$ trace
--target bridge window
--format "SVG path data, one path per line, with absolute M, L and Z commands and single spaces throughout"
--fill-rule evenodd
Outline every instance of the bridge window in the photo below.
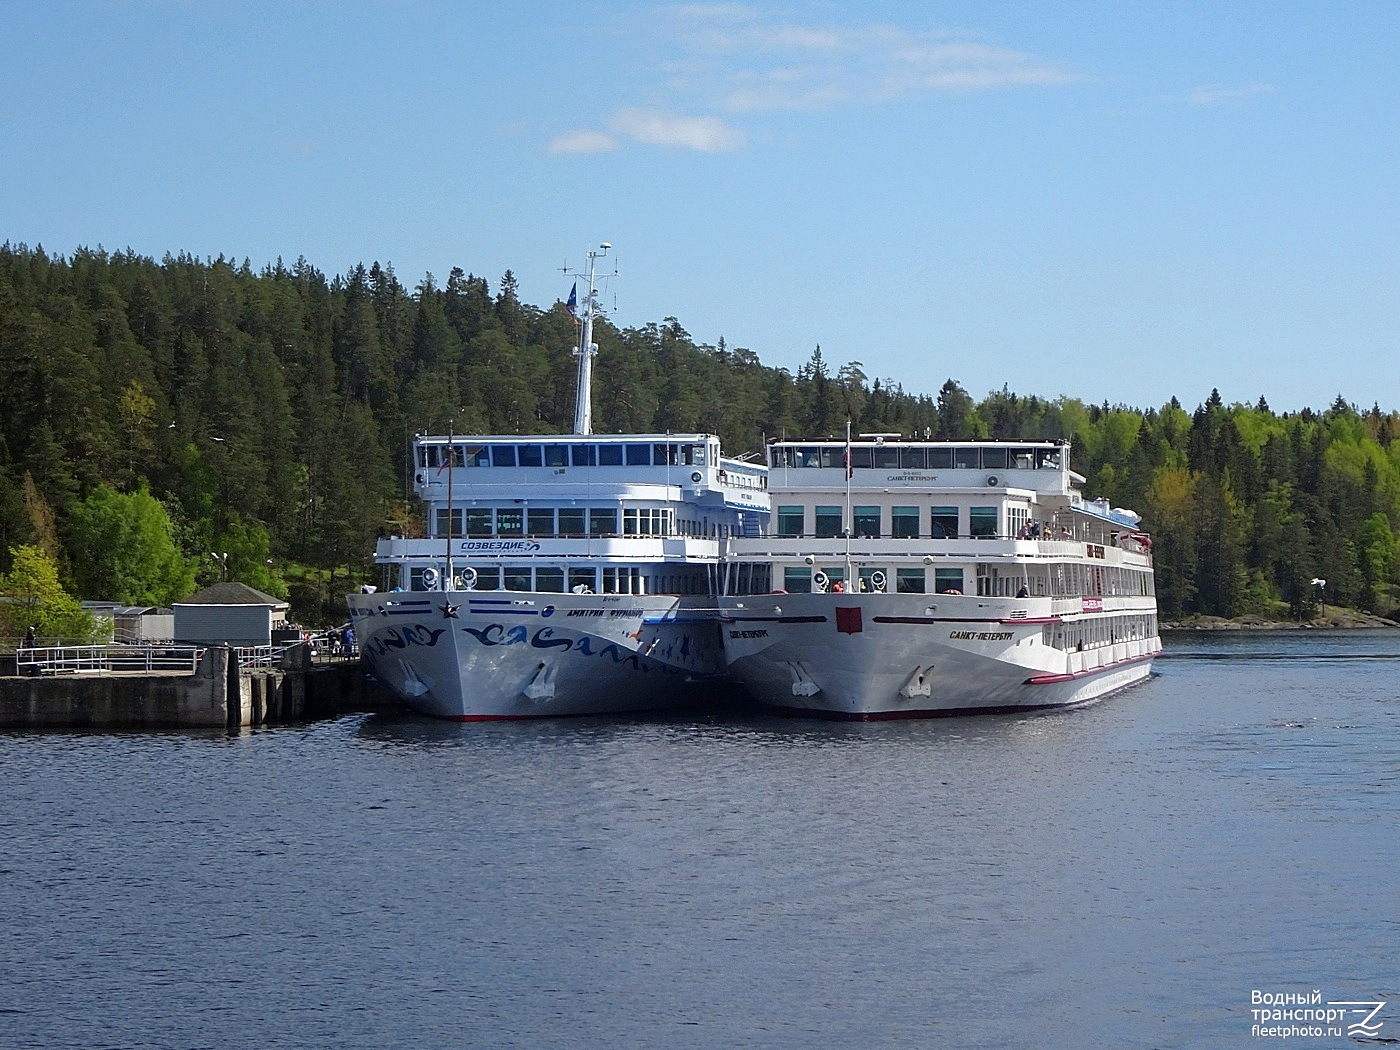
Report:
M 515 445 L 501 445 L 492 447 L 492 465 L 498 467 L 513 467 L 517 465 L 516 449 Z
M 651 464 L 651 453 L 650 446 L 645 444 L 629 444 L 625 446 L 626 452 L 626 466 L 642 466 Z
M 466 513 L 466 536 L 481 537 L 492 535 L 493 526 L 493 512 L 488 508 L 483 509 L 469 509 Z
M 926 449 L 927 465 L 929 469 L 950 469 L 953 465 L 953 448 L 945 447 L 934 447 Z
M 899 469 L 899 448 L 892 446 L 877 446 L 872 449 L 875 469 Z
M 590 444 L 576 444 L 571 447 L 572 466 L 591 466 L 597 463 L 597 446 Z
M 623 446 L 616 444 L 599 444 L 598 449 L 598 466 L 614 466 L 623 464 Z
M 907 470 L 913 469 L 920 470 L 926 469 L 927 465 L 926 449 L 920 445 L 912 447 L 904 447 L 899 450 L 901 468 Z
M 977 446 L 958 446 L 953 449 L 953 465 L 955 469 L 980 469 L 981 461 L 981 448 Z
M 1006 470 L 1008 461 L 1007 449 L 1003 447 L 987 447 L 982 449 L 982 468 L 990 470 Z
M 518 450 L 518 457 L 519 465 L 523 467 L 537 467 L 542 465 L 542 454 L 540 445 L 519 445 Z
M 558 467 L 567 466 L 569 462 L 569 451 L 568 446 L 561 444 L 548 444 L 543 447 L 544 465 L 550 467 Z
M 524 534 L 524 514 L 522 508 L 517 507 L 499 509 L 496 513 L 496 520 L 497 534 L 501 536 L 520 536 Z

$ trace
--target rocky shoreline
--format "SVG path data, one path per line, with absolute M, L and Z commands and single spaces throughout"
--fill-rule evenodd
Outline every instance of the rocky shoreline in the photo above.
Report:
M 1279 621 L 1257 616 L 1245 616 L 1229 619 L 1212 616 L 1199 615 L 1176 621 L 1162 622 L 1159 627 L 1163 631 L 1279 630 L 1341 629 L 1352 628 L 1400 628 L 1400 624 L 1395 620 L 1358 610 L 1324 605 L 1316 617 L 1308 621 Z

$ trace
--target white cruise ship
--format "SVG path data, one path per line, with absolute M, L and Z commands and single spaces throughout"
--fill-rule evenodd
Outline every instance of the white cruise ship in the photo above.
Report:
M 696 698 L 696 685 L 725 671 L 715 609 L 721 563 L 738 535 L 761 535 L 769 509 L 765 467 L 722 456 L 719 440 L 708 434 L 591 434 L 591 329 L 596 304 L 592 251 L 579 344 L 579 395 L 573 435 L 419 436 L 414 443 L 416 494 L 426 503 L 428 537 L 380 539 L 374 560 L 384 568 L 383 589 L 348 596 L 350 614 L 364 662 L 375 676 L 417 711 L 444 718 L 478 720 L 623 712 L 663 707 Z
M 1150 677 L 1153 656 L 1160 652 L 1150 539 L 1135 513 L 1084 500 L 1064 442 L 1004 441 L 949 442 L 905 439 L 895 435 L 862 435 L 859 440 L 774 441 L 768 451 L 771 527 L 763 537 L 737 539 L 730 549 L 735 568 L 721 599 L 723 640 L 730 670 L 762 703 L 807 713 L 864 719 L 1020 710 L 1084 703 Z

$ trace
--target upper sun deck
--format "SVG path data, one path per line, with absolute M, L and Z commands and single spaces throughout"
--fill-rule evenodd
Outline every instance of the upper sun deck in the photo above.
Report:
M 1069 469 L 1069 445 L 1059 441 L 925 441 L 865 435 L 859 440 L 830 439 L 814 441 L 779 441 L 769 444 L 770 489 L 776 492 L 843 489 L 847 482 L 847 448 L 851 488 L 939 490 L 979 488 L 1022 489 L 1049 495 L 1073 496 L 1084 478 Z
M 450 483 L 458 500 L 537 497 L 598 500 L 623 495 L 638 498 L 708 502 L 721 498 L 728 506 L 767 511 L 767 469 L 762 465 L 724 457 L 717 436 L 703 434 L 555 435 L 418 436 L 414 443 L 416 493 L 425 501 L 437 503 L 447 500 Z

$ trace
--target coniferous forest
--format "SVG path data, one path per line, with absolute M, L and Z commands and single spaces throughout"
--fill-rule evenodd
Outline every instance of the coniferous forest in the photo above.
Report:
M 454 268 L 442 285 L 430 274 L 408 289 L 389 266 L 374 265 L 329 278 L 303 259 L 254 269 L 248 261 L 77 250 L 70 258 L 10 243 L 0 248 L 0 595 L 0 636 L 16 633 L 14 608 L 46 617 L 42 634 L 77 633 L 76 598 L 164 606 L 224 577 L 291 600 L 293 618 L 315 624 L 341 621 L 345 590 L 368 578 L 376 537 L 421 529 L 408 487 L 406 452 L 414 432 L 565 432 L 573 423 L 575 325 L 560 303 L 546 308 L 521 303 L 510 271 L 495 284 Z M 600 432 L 717 432 L 730 455 L 761 449 L 765 437 L 840 435 L 849 416 L 856 432 L 930 433 L 937 438 L 1068 439 L 1088 493 L 1137 510 L 1154 535 L 1159 601 L 1165 620 L 1198 614 L 1309 618 L 1320 601 L 1389 615 L 1395 607 L 1396 527 L 1400 520 L 1400 420 L 1394 410 L 1350 405 L 1339 395 L 1324 409 L 1223 403 L 1218 394 L 1143 409 L 995 390 L 978 400 L 951 378 L 935 393 L 914 392 L 865 375 L 859 362 L 830 366 L 817 347 L 797 373 L 765 366 L 752 350 L 695 343 L 674 316 L 635 329 L 596 325 L 595 429 Z

